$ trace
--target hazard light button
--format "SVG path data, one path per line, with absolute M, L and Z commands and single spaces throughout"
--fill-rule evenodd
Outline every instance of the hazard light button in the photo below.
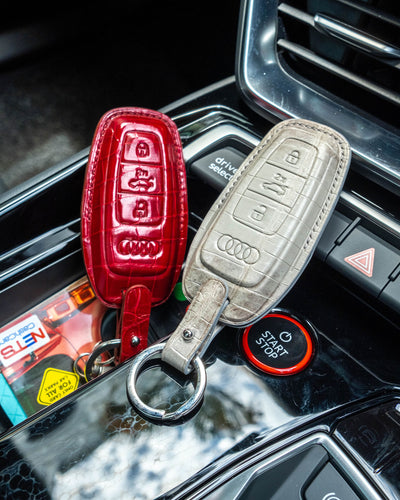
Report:
M 399 251 L 393 246 L 362 227 L 356 227 L 344 240 L 340 245 L 336 246 L 327 259 L 327 263 L 363 288 L 369 293 L 377 298 L 388 282 L 389 277 L 400 261 Z
M 309 332 L 302 323 L 288 314 L 279 312 L 280 313 L 270 313 L 253 325 L 249 326 L 244 332 L 242 338 L 242 345 L 245 356 L 252 365 L 269 374 L 276 375 L 292 375 L 297 373 L 304 369 L 309 363 L 312 358 L 314 351 L 314 343 L 313 339 L 314 335 Z

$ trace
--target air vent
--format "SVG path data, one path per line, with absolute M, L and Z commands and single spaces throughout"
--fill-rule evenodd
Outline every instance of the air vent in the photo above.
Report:
M 338 99 L 348 107 L 355 107 L 366 116 L 391 126 L 400 127 L 399 113 L 400 109 L 400 3 L 388 0 L 374 2 L 358 0 L 290 0 L 278 3 L 279 25 L 277 43 L 280 61 L 288 73 L 294 74 L 307 85 L 322 93 L 329 93 L 333 99 Z

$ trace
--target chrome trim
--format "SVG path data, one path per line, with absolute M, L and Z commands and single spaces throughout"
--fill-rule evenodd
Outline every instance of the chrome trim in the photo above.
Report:
M 232 124 L 223 124 L 214 127 L 202 134 L 197 138 L 188 143 L 184 148 L 184 159 L 187 163 L 191 161 L 203 151 L 204 151 L 220 141 L 227 138 L 232 137 L 238 138 L 249 145 L 249 147 L 253 148 L 260 142 L 260 138 L 240 127 Z
M 296 79 L 295 75 L 291 75 L 281 66 L 276 49 L 278 0 L 243 0 L 240 21 L 236 69 L 236 73 L 239 87 L 248 104 L 258 113 L 267 117 L 274 115 L 282 119 L 290 117 L 310 119 L 329 125 L 343 134 L 349 141 L 352 147 L 354 156 L 361 162 L 363 168 L 372 169 L 379 175 L 398 189 L 400 185 L 400 141 L 396 130 L 373 121 L 348 105 L 312 89 L 304 82 Z
M 254 457 L 243 463 L 229 469 L 207 485 L 199 492 L 186 497 L 191 500 L 198 500 L 206 498 L 209 500 L 220 500 L 226 498 L 238 499 L 255 474 L 268 469 L 298 453 L 302 452 L 313 445 L 320 445 L 325 449 L 338 467 L 344 477 L 348 479 L 351 484 L 355 484 L 363 495 L 370 500 L 381 500 L 382 496 L 366 478 L 359 468 L 352 462 L 343 450 L 326 434 L 322 432 L 318 432 L 302 439 L 296 442 L 286 442 L 284 443 L 280 442 L 266 449 L 261 456 L 256 455 L 256 464 Z
M 210 116 L 219 116 L 233 119 L 243 123 L 250 124 L 249 120 L 242 114 L 235 110 L 227 106 L 221 105 L 211 105 L 199 108 L 179 114 L 175 115 L 171 115 L 171 119 L 173 119 L 179 126 L 179 122 L 187 120 L 191 118 L 196 118 L 195 121 L 190 122 L 190 124 L 197 123 L 204 121 L 208 122 Z
M 369 80 L 353 72 L 343 68 L 336 64 L 324 58 L 319 56 L 312 51 L 297 44 L 284 39 L 279 39 L 277 42 L 277 46 L 284 49 L 308 62 L 325 70 L 339 77 L 344 80 L 357 84 L 358 87 L 387 100 L 396 106 L 400 105 L 400 95 Z
M 400 49 L 361 30 L 355 28 L 332 17 L 319 13 L 313 16 L 304 11 L 284 3 L 278 5 L 278 10 L 318 30 L 326 35 L 334 37 L 361 50 L 377 57 L 400 59 Z
M 316 14 L 314 17 L 314 26 L 323 33 L 335 37 L 368 53 L 379 57 L 400 59 L 400 49 L 366 33 L 358 29 L 354 28 L 331 17 L 320 14 Z
M 195 120 L 184 126 L 179 127 L 180 136 L 182 141 L 190 139 L 218 125 L 225 123 L 231 124 L 230 123 L 234 122 L 240 123 L 242 127 L 245 126 L 249 127 L 251 124 L 248 122 L 243 120 L 239 120 L 239 117 L 234 115 L 229 115 L 225 112 L 221 112 L 218 110 L 210 111 L 207 115 L 199 117 Z
M 282 12 L 312 27 L 315 27 L 314 21 L 314 17 L 306 12 L 302 10 L 296 8 L 285 3 L 280 3 L 278 7 L 279 12 Z
M 17 206 L 23 203 L 28 199 L 32 198 L 58 182 L 82 168 L 86 165 L 89 152 L 89 148 L 87 148 L 71 158 L 60 164 L 48 169 L 16 187 L 11 189 L 0 196 L 0 217 L 4 216 L 7 212 L 13 209 Z M 74 163 L 67 163 L 70 161 Z
M 194 110 L 171 116 L 172 120 L 174 120 L 178 128 L 181 139 L 183 143 L 200 135 L 208 130 L 225 123 L 234 125 L 251 131 L 252 124 L 245 116 L 234 109 L 223 105 L 213 105 L 194 109 Z
M 380 20 L 391 24 L 394 26 L 400 27 L 400 20 L 395 16 L 386 11 L 384 11 L 369 4 L 362 2 L 350 0 L 335 0 L 339 3 L 350 7 L 358 11 L 376 18 Z
M 381 210 L 362 200 L 355 195 L 343 190 L 340 196 L 340 201 L 345 205 L 364 217 L 373 222 L 394 236 L 400 239 L 400 222 L 387 215 Z
M 72 242 L 77 241 L 77 247 L 80 242 L 80 234 L 75 234 L 61 241 L 49 248 L 10 267 L 0 273 L 0 283 L 16 275 L 24 270 L 31 268 L 38 265 L 45 259 L 52 256 L 61 250 L 67 245 Z
M 199 90 L 189 94 L 184 97 L 173 102 L 159 109 L 163 113 L 168 114 L 175 111 L 178 108 L 194 101 L 199 98 L 203 97 L 205 94 L 213 92 L 219 90 L 225 86 L 231 84 L 235 81 L 235 76 L 230 76 L 223 79 Z

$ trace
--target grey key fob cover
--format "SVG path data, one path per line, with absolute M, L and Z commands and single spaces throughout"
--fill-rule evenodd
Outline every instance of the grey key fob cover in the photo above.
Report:
M 282 121 L 272 129 L 246 159 L 208 212 L 189 250 L 183 277 L 183 290 L 188 299 L 192 300 L 205 282 L 213 278 L 221 279 L 227 286 L 229 303 L 218 321 L 233 326 L 245 326 L 254 322 L 268 312 L 291 288 L 309 261 L 339 197 L 350 162 L 351 150 L 346 140 L 334 130 L 321 124 L 299 119 Z

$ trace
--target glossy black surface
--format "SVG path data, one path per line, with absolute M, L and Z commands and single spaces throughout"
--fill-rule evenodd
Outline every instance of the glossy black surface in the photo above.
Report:
M 180 426 L 166 427 L 146 422 L 134 412 L 127 399 L 125 385 L 129 362 L 80 388 L 76 392 L 2 435 L 0 443 L 0 497 L 5 498 L 156 498 L 184 498 L 217 480 L 222 472 L 246 461 L 281 440 L 294 440 L 317 429 L 328 434 L 333 433 L 342 420 L 356 412 L 400 397 L 400 365 L 398 361 L 400 334 L 396 313 L 382 308 L 352 282 L 334 271 L 317 256 L 279 306 L 312 328 L 316 337 L 315 355 L 309 365 L 295 376 L 279 377 L 265 374 L 246 362 L 241 349 L 240 330 L 224 329 L 207 352 L 208 384 L 203 405 L 194 417 Z M 18 261 L 26 264 L 0 289 L 0 297 L 4 304 L 19 296 L 10 314 L 2 308 L 2 321 L 48 294 L 84 272 L 80 254 L 77 223 L 85 162 L 83 157 L 72 169 L 64 169 L 47 186 L 41 185 L 3 210 L 0 223 L 13 228 L 12 241 L 16 247 L 38 245 L 49 251 L 44 268 L 36 258 L 29 264 L 25 255 Z M 248 111 L 238 97 L 234 82 L 230 81 L 163 110 L 176 117 L 185 147 L 196 135 L 196 129 L 205 122 L 207 131 L 220 122 L 232 121 L 261 137 L 272 125 Z M 191 236 L 218 192 L 192 174 L 188 177 Z M 151 330 L 153 340 L 166 336 L 179 319 L 184 304 L 171 297 L 165 305 L 153 312 Z M 154 404 L 175 404 L 170 387 L 177 385 L 162 373 L 151 371 L 144 381 L 142 389 Z M 388 462 L 385 470 L 389 483 L 379 477 L 376 487 L 400 496 L 400 489 L 395 462 Z M 366 477 L 375 482 L 378 473 L 361 457 L 356 461 Z M 41 219 L 32 222 L 33 207 L 41 211 Z M 186 112 L 196 110 L 195 115 Z
M 325 422 L 330 422 L 329 411 L 382 394 L 385 384 L 381 383 L 323 335 L 318 335 L 318 355 L 305 371 L 293 377 L 273 377 L 264 375 L 244 364 L 238 348 L 237 331 L 225 331 L 209 352 L 208 385 L 203 406 L 194 418 L 180 426 L 172 427 L 157 426 L 146 422 L 136 415 L 126 398 L 125 381 L 129 365 L 122 366 L 87 386 L 37 418 L 30 424 L 4 438 L 0 446 L 3 494 L 20 491 L 23 482 L 17 488 L 6 479 L 25 469 L 39 491 L 41 484 L 53 498 L 68 496 L 106 498 L 107 489 L 111 487 L 115 495 L 138 498 L 153 498 L 173 487 L 226 452 L 224 461 L 235 458 L 246 449 L 248 443 L 232 448 L 251 434 L 253 441 L 263 442 L 274 436 L 287 433 L 294 426 L 307 424 L 314 418 L 326 415 Z M 154 398 L 160 398 L 167 386 L 165 376 L 161 373 L 151 377 L 145 390 Z M 218 470 L 218 462 L 211 467 Z
M 6 198 L 0 206 L 0 229 L 3 234 L 7 234 L 7 238 L 2 238 L 0 245 L 0 325 L 5 324 L 21 312 L 29 309 L 84 274 L 84 269 L 80 243 L 80 207 L 86 155 L 83 153 L 69 163 L 61 165 L 59 170 L 52 172 L 48 177 L 41 178 L 21 192 L 17 192 L 10 198 Z

